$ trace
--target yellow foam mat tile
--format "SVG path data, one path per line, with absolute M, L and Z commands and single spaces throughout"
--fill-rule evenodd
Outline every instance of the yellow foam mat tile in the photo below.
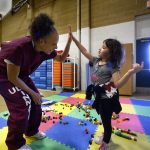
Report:
M 77 93 L 71 96 L 72 97 L 85 99 L 86 95 L 81 93 Z
M 8 150 L 8 149 L 5 143 L 6 138 L 8 131 L 8 127 L 3 127 L 5 128 L 0 129 L 0 138 L 1 136 L 0 143 L 0 149 L 3 150 Z M 28 138 L 24 136 L 25 140 L 26 138 L 26 143 L 29 144 L 30 144 L 34 141 L 36 141 L 36 139 L 34 138 Z
M 150 144 L 146 135 L 145 134 L 137 133 L 136 132 L 137 136 L 137 141 L 129 140 L 118 136 L 112 133 L 111 142 L 109 144 L 110 149 L 115 150 L 129 150 L 133 149 L 138 150 L 148 150 L 150 148 Z M 103 132 L 103 127 L 102 125 L 98 127 L 95 133 L 94 138 L 102 134 Z M 101 146 L 99 145 L 97 145 L 93 140 L 92 145 L 91 144 L 89 150 L 99 150 L 97 149 Z
M 128 104 L 121 104 L 122 108 L 122 112 L 125 113 L 136 114 L 136 112 L 133 106 L 134 105 Z
M 0 137 L 1 135 L 0 146 L 1 150 L 8 150 L 6 145 L 5 142 L 8 131 L 8 129 L 9 128 L 5 127 L 1 129 L 0 130 Z
M 51 105 L 51 109 L 52 107 L 55 111 L 53 112 L 59 113 L 63 113 L 63 115 L 67 115 L 72 111 L 77 108 L 75 107 L 77 106 L 72 106 L 71 108 L 71 104 L 67 103 L 58 102 L 58 103 Z

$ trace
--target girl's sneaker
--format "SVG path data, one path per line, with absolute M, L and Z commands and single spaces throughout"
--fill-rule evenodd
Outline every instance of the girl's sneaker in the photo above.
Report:
M 94 137 L 94 142 L 99 145 L 101 145 L 103 140 L 103 133 L 102 135 L 95 138 Z
M 113 113 L 112 118 L 114 120 L 118 119 L 119 118 L 119 114 L 117 114 Z
M 100 150 L 110 150 L 109 147 L 109 145 L 107 143 L 103 142 L 102 143 L 99 149 Z
M 32 150 L 30 146 L 28 145 L 24 145 L 17 150 Z

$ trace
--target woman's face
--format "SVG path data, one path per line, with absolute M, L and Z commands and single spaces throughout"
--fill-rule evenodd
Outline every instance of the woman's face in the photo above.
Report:
M 110 55 L 109 50 L 105 43 L 106 42 L 103 42 L 102 47 L 98 50 L 98 54 L 101 59 L 108 59 Z
M 58 35 L 57 31 L 52 32 L 51 34 L 44 38 L 40 39 L 40 43 L 41 51 L 46 52 L 44 53 L 49 54 L 55 49 L 57 49 L 57 44 L 59 39 L 59 35 Z

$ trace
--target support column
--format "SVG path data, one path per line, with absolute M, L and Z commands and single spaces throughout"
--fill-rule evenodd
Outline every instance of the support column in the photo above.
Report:
M 87 49 L 91 54 L 91 0 L 82 0 L 81 7 L 81 42 Z M 87 58 L 84 57 L 86 56 L 81 55 L 81 65 L 82 63 L 81 70 L 81 90 L 86 90 L 87 84 L 86 73 L 87 75 L 86 68 L 86 64 L 89 62 Z
M 34 0 L 29 0 L 28 4 L 27 5 L 27 21 L 29 25 L 30 25 L 34 16 Z M 27 36 L 29 34 L 27 29 Z

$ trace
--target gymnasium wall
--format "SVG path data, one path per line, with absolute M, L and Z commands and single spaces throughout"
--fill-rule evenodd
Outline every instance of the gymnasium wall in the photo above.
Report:
M 67 25 L 70 24 L 71 24 L 74 31 L 76 28 L 76 9 L 77 5 L 76 0 L 43 0 L 45 1 L 38 0 L 34 0 L 34 15 L 36 15 L 42 12 L 46 12 L 47 13 L 52 17 L 56 24 L 56 26 L 60 34 L 68 32 L 67 31 Z
M 29 25 L 27 18 L 27 14 L 26 7 L 23 7 L 19 12 L 12 16 L 11 14 L 7 15 L 2 22 L 2 40 L 9 40 L 23 36 L 27 35 L 28 29 L 28 23 Z
M 40 13 L 46 13 L 50 15 L 52 17 L 56 24 L 55 24 L 60 34 L 68 32 L 67 31 L 67 25 L 71 23 L 74 30 L 76 29 L 76 17 L 72 17 L 75 16 L 76 16 L 76 0 L 67 1 L 67 6 L 65 2 L 67 0 L 56 0 L 58 1 L 50 0 L 45 0 L 43 1 L 39 0 L 35 0 L 32 2 L 33 6 L 29 8 L 25 5 L 16 13 L 14 15 L 10 14 L 5 17 L 2 22 L 2 27 L 3 25 L 2 32 L 2 40 L 11 40 L 11 39 L 26 35 L 28 32 L 28 26 L 29 26 L 31 21 L 31 17 L 33 17 Z M 30 13 L 30 12 L 32 8 L 32 11 L 32 13 Z
M 150 35 L 150 14 L 146 14 L 148 15 L 140 16 L 136 17 L 136 23 L 135 27 L 136 35 L 136 39 L 139 39 L 144 37 L 144 38 L 148 37 L 149 39 Z
M 135 53 L 135 17 L 141 15 L 150 13 L 150 9 L 146 9 L 146 0 L 106 0 L 108 1 L 100 0 L 81 0 L 81 17 L 80 15 L 81 21 L 81 42 L 93 55 L 97 55 L 97 51 L 101 44 L 103 40 L 110 37 L 115 38 L 119 40 L 123 43 L 133 43 L 133 53 Z M 52 17 L 55 22 L 56 27 L 60 35 L 58 46 L 59 51 L 60 50 L 64 49 L 67 39 L 67 25 L 70 24 L 72 25 L 72 30 L 74 35 L 78 38 L 79 33 L 77 29 L 77 0 L 32 0 L 32 7 L 28 8 L 26 4 L 20 11 L 12 16 L 11 14 L 7 15 L 2 22 L 2 40 L 9 40 L 29 34 L 28 33 L 28 25 L 30 24 L 32 17 L 42 12 L 44 12 L 48 14 Z M 82 90 L 86 90 L 86 71 L 85 66 L 88 61 L 82 54 L 80 54 L 74 43 L 71 46 L 70 55 L 74 57 L 74 56 L 80 58 L 79 63 L 81 63 L 81 86 Z
M 135 19 L 135 16 L 144 15 L 142 14 L 150 13 L 150 10 L 146 8 L 146 0 L 104 0 L 91 0 L 91 27 L 94 28 L 96 27 L 109 25 L 114 24 L 131 21 Z
M 81 0 L 81 28 L 89 27 L 92 28 L 100 27 L 108 25 L 116 24 L 124 22 L 128 22 L 134 20 L 135 16 L 141 15 L 150 13 L 150 9 L 146 9 L 146 0 L 113 0 L 106 0 L 108 1 L 100 0 Z M 77 27 L 77 0 L 42 0 L 44 1 L 38 0 L 31 0 L 33 4 L 33 16 L 34 16 L 41 12 L 45 12 L 49 14 L 54 20 L 56 22 L 56 26 L 60 34 L 63 34 L 67 32 L 67 28 L 66 28 L 68 24 L 71 24 L 72 26 L 73 31 L 76 31 Z M 21 10 L 12 16 L 11 14 L 7 15 L 8 16 L 4 18 L 2 25 L 3 25 L 2 32 L 2 39 L 4 40 L 8 40 L 28 34 L 27 33 L 27 28 L 30 23 L 30 19 L 27 21 L 26 19 L 29 17 L 27 12 L 32 8 L 27 8 L 26 4 Z M 89 15 L 89 9 L 91 9 L 91 13 Z M 15 4 L 17 0 L 13 1 Z

